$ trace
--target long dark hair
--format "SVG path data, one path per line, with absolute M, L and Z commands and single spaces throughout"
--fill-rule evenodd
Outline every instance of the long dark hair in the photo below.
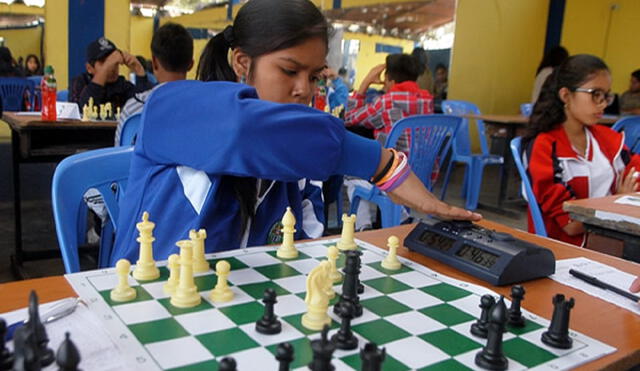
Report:
M 530 117 L 528 130 L 524 140 L 530 140 L 542 132 L 548 131 L 552 129 L 557 125 L 563 123 L 567 119 L 564 108 L 564 103 L 559 96 L 559 90 L 564 87 L 573 90 L 586 82 L 596 73 L 603 70 L 609 70 L 606 64 L 599 58 L 593 55 L 581 54 L 570 57 L 553 71 L 553 72 L 545 81 L 541 90 L 540 96 L 534 106 Z
M 569 56 L 568 51 L 564 47 L 560 46 L 555 46 L 545 53 L 541 62 L 536 71 L 536 75 L 543 69 L 547 67 L 556 67 L 563 63 Z
M 249 0 L 239 11 L 232 26 L 219 33 L 208 42 L 199 59 L 196 78 L 202 81 L 237 81 L 237 77 L 229 62 L 228 56 L 230 49 L 238 48 L 248 55 L 253 61 L 263 55 L 296 46 L 312 38 L 320 38 L 328 48 L 329 29 L 326 19 L 315 5 L 308 0 Z M 239 233 L 243 234 L 249 220 L 254 216 L 257 198 L 256 179 L 251 177 L 225 176 L 222 181 L 231 183 L 235 195 L 240 205 L 241 228 Z M 248 79 L 252 80 L 254 69 L 250 67 Z

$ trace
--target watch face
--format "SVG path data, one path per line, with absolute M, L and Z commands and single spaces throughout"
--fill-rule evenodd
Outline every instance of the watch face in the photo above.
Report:
M 459 251 L 454 254 L 462 259 L 483 267 L 487 268 L 491 268 L 496 262 L 499 256 L 484 250 L 478 247 L 465 244 Z
M 429 231 L 425 231 L 420 235 L 419 241 L 432 248 L 444 251 L 448 251 L 453 246 L 456 241 L 457 240 L 440 234 Z

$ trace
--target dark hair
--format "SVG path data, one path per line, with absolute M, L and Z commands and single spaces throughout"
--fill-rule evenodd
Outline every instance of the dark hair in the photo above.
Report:
M 556 67 L 563 63 L 569 56 L 568 51 L 564 47 L 560 46 L 555 46 L 546 52 L 539 66 L 536 71 L 536 75 L 543 69 L 547 67 Z
M 386 57 L 386 74 L 388 79 L 399 83 L 407 81 L 416 81 L 419 75 L 420 68 L 417 61 L 413 56 L 406 54 L 391 54 Z
M 446 71 L 447 69 L 447 67 L 442 63 L 438 63 L 435 68 L 435 71 L 439 70 L 437 69 L 442 69 Z
M 528 141 L 538 135 L 539 133 L 549 131 L 559 124 L 563 123 L 567 118 L 564 109 L 564 104 L 559 95 L 559 90 L 564 87 L 572 91 L 587 81 L 596 73 L 603 70 L 608 71 L 607 65 L 599 58 L 593 55 L 581 54 L 570 57 L 553 71 L 545 81 L 541 89 L 540 95 L 532 110 L 529 122 L 529 126 L 525 137 Z
M 418 64 L 419 68 L 419 75 L 422 75 L 424 73 L 428 66 L 428 57 L 427 53 L 424 49 L 420 47 L 417 47 L 413 49 L 412 55 L 416 60 Z
M 186 73 L 191 65 L 193 58 L 193 38 L 186 28 L 181 25 L 173 23 L 166 23 L 155 31 L 151 43 L 151 49 L 152 55 L 156 57 L 164 69 L 173 72 L 182 72 Z
M 640 69 L 639 69 L 635 70 L 635 71 L 631 73 L 631 76 L 635 78 L 639 81 L 640 81 Z
M 42 74 L 42 67 L 39 59 L 36 55 L 32 54 L 29 54 L 26 58 L 24 62 L 24 69 L 27 75 L 38 75 Z M 36 71 L 34 72 L 29 71 L 28 67 L 28 63 L 31 59 L 35 59 L 37 66 Z
M 254 60 L 262 55 L 299 45 L 309 39 L 320 37 L 328 48 L 329 27 L 325 18 L 316 6 L 310 0 L 249 0 L 239 11 L 232 26 L 219 33 L 208 42 L 200 57 L 198 66 L 197 79 L 204 81 L 237 81 L 237 77 L 228 62 L 228 55 L 229 49 L 239 48 Z
M 320 38 L 328 49 L 329 27 L 325 18 L 316 6 L 308 0 L 250 0 L 240 8 L 233 24 L 209 40 L 199 59 L 196 78 L 202 81 L 237 81 L 237 77 L 228 60 L 229 49 L 239 48 L 254 60 L 263 55 L 296 46 L 312 38 Z M 229 182 L 240 205 L 240 213 L 241 223 L 240 234 L 243 234 L 249 219 L 253 217 L 257 199 L 256 178 L 247 177 L 224 176 L 222 182 Z M 249 80 L 252 78 L 253 68 L 249 72 Z
M 21 70 L 15 66 L 15 62 L 12 56 L 10 49 L 6 47 L 2 46 L 0 49 L 0 77 L 22 77 L 23 75 Z
M 340 76 L 346 76 L 348 71 L 347 70 L 346 68 L 342 67 L 340 69 L 339 67 L 338 74 Z

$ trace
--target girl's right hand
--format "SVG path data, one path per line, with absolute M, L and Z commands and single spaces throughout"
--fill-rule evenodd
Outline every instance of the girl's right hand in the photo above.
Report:
M 638 178 L 637 173 L 635 167 L 632 167 L 624 178 L 622 178 L 618 187 L 616 194 L 632 193 L 638 190 Z
M 640 292 L 640 276 L 638 276 L 633 282 L 630 287 L 629 290 L 632 292 Z

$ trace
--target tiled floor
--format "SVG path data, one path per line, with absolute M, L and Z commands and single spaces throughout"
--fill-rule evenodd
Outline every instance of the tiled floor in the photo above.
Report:
M 57 244 L 50 200 L 50 186 L 55 164 L 29 164 L 23 166 L 21 171 L 22 187 L 23 247 L 30 250 L 56 248 Z M 13 199 L 11 180 L 10 142 L 0 140 L 0 163 L 4 164 L 0 169 L 0 236 L 0 283 L 14 280 L 10 267 L 10 256 L 14 248 Z M 31 278 L 62 274 L 64 270 L 61 259 L 46 260 L 26 263 L 24 268 Z M 513 210 L 515 217 L 509 217 L 481 210 L 485 218 L 520 229 L 526 229 L 526 206 L 522 204 Z M 499 178 L 498 167 L 488 167 L 485 174 L 481 201 L 490 204 L 496 201 Z M 447 197 L 447 201 L 456 205 L 464 205 L 464 200 L 460 198 L 460 187 L 462 182 L 463 168 L 456 168 L 453 172 Z M 510 194 L 516 195 L 518 180 L 512 175 L 510 185 Z M 335 225 L 335 211 L 331 210 L 329 225 Z M 435 193 L 439 195 L 439 188 Z M 348 210 L 346 204 L 344 209 Z

